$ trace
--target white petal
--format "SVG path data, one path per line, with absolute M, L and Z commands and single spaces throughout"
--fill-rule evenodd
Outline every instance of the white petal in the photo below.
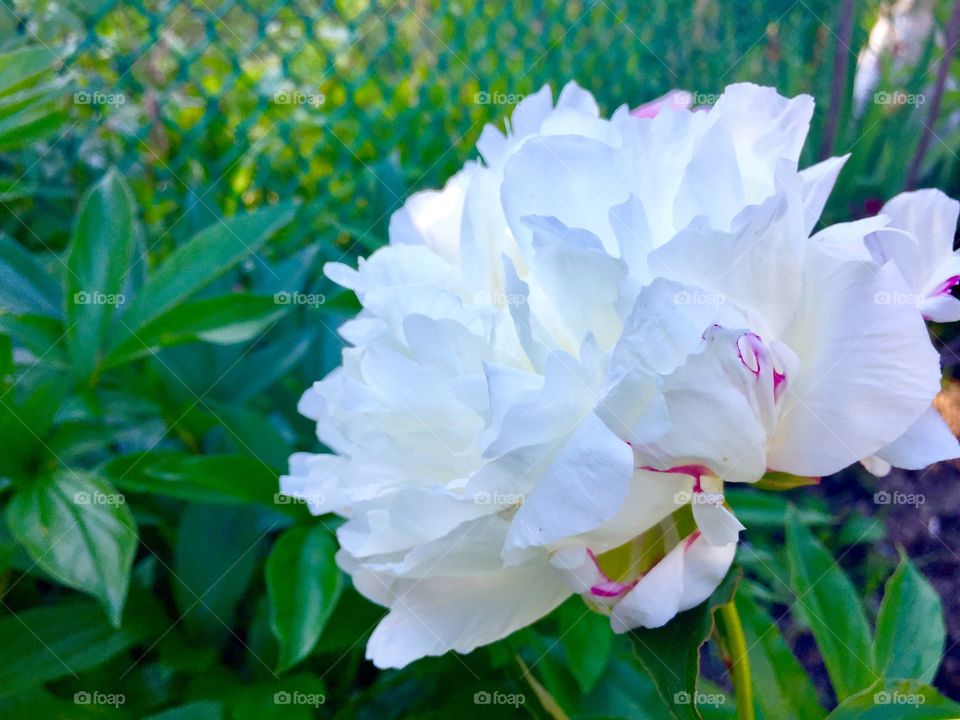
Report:
M 627 497 L 630 479 L 633 474 L 633 454 L 629 446 L 605 426 L 599 418 L 591 414 L 563 445 L 555 459 L 514 517 L 505 545 L 506 551 L 548 544 L 569 536 L 593 530 L 615 515 Z
M 800 172 L 804 209 L 804 228 L 806 233 L 810 234 L 818 222 L 839 174 L 851 154 L 840 157 L 832 157 L 805 169 Z
M 813 98 L 803 94 L 789 99 L 781 96 L 772 88 L 743 83 L 728 86 L 710 113 L 723 117 L 732 131 L 739 164 L 746 179 L 747 198 L 752 202 L 759 202 L 773 191 L 774 170 L 780 160 L 786 159 L 796 164 L 805 140 L 814 108 Z
M 890 472 L 892 467 L 889 463 L 875 455 L 861 459 L 861 463 L 866 470 L 876 477 L 886 477 Z
M 684 285 L 662 278 L 657 278 L 640 292 L 630 313 L 625 321 L 621 336 L 614 351 L 611 363 L 609 386 L 640 367 L 657 374 L 666 375 L 672 372 L 692 354 L 701 348 L 703 331 L 715 324 L 727 327 L 741 327 L 747 322 L 731 303 L 726 303 L 723 297 L 705 292 L 701 289 Z
M 587 230 L 603 240 L 609 253 L 615 251 L 609 217 L 609 207 L 626 201 L 628 195 L 623 179 L 627 174 L 622 154 L 605 143 L 585 137 L 564 135 L 532 138 L 506 164 L 501 194 L 503 208 L 510 228 L 527 257 L 531 251 L 532 231 L 521 219 L 536 215 L 553 217 L 570 226 Z
M 653 248 L 653 238 L 646 212 L 642 202 L 632 193 L 624 203 L 613 206 L 610 210 L 610 223 L 617 240 L 620 258 L 627 264 L 630 275 L 642 284 L 647 284 L 651 279 L 647 265 L 647 256 Z
M 620 284 L 626 273 L 626 266 L 622 261 L 607 254 L 598 238 L 588 231 L 568 227 L 555 218 L 531 216 L 523 220 L 533 232 L 534 257 L 529 262 L 542 293 L 531 298 L 532 310 L 545 326 L 557 328 L 557 334 L 568 338 L 567 344 L 577 347 L 588 334 L 593 334 L 603 347 L 609 347 L 615 342 L 622 324 L 616 310 Z
M 719 121 L 711 126 L 700 140 L 690 161 L 685 170 L 681 186 L 673 201 L 674 223 L 677 228 L 687 227 L 695 218 L 702 217 L 709 221 L 710 226 L 719 230 L 729 230 L 731 221 L 747 203 L 733 136 L 725 122 Z
M 383 507 L 361 507 L 353 512 L 349 520 L 338 528 L 337 535 L 341 547 L 357 558 L 402 551 L 442 538 L 462 524 L 490 513 L 493 508 L 457 494 L 416 487 L 405 487 L 392 494 L 390 504 Z
M 715 546 L 727 545 L 738 541 L 739 532 L 746 529 L 740 522 L 723 504 L 723 499 L 722 495 L 703 492 L 695 495 L 692 502 L 693 514 L 698 526 L 707 542 Z M 711 498 L 715 498 L 716 502 L 707 502 Z
M 597 528 L 574 538 L 571 542 L 578 546 L 586 545 L 598 554 L 618 547 L 638 536 L 667 518 L 691 497 L 691 479 L 689 475 L 674 473 L 663 473 L 637 469 L 630 480 L 627 497 L 615 515 Z
M 459 242 L 465 196 L 472 178 L 478 170 L 476 163 L 468 163 L 464 168 L 449 179 L 442 191 L 428 190 L 411 195 L 402 208 L 391 216 L 389 227 L 390 242 L 394 244 L 425 244 L 449 262 L 456 262 L 459 255 Z
M 480 440 L 484 446 L 483 457 L 494 458 L 518 448 L 546 443 L 552 443 L 573 430 L 595 403 L 591 380 L 585 369 L 576 359 L 565 353 L 556 352 L 549 355 L 542 379 L 541 389 L 535 395 L 528 391 L 514 398 L 513 404 L 504 412 L 498 409 L 498 413 L 502 418 L 498 424 L 492 425 Z M 495 374 L 491 379 L 496 383 L 503 381 L 505 376 Z
M 920 265 L 932 272 L 943 258 L 952 254 L 960 204 L 937 189 L 925 189 L 899 194 L 886 203 L 880 212 L 889 217 L 891 226 L 909 232 L 916 237 L 920 254 Z
M 766 471 L 766 440 L 774 419 L 774 390 L 773 365 L 766 350 L 758 345 L 765 357 L 753 370 L 742 357 L 739 343 L 745 331 L 711 327 L 703 337 L 701 350 L 664 380 L 664 393 L 671 424 L 669 432 L 653 442 L 634 447 L 638 455 L 645 460 L 643 464 L 662 470 L 684 465 L 705 466 L 725 482 L 756 482 Z
M 571 594 L 560 573 L 545 561 L 485 575 L 448 578 L 430 578 L 400 583 L 395 586 L 389 614 L 379 622 L 368 642 L 366 656 L 381 668 L 400 668 L 421 657 L 441 655 L 451 650 L 467 654 L 477 647 L 500 639 L 546 615 Z
M 769 467 L 802 476 L 828 475 L 876 452 L 904 433 L 928 407 L 939 389 L 939 357 L 929 341 L 926 328 L 914 305 L 884 304 L 876 300 L 881 293 L 910 294 L 896 267 L 891 262 L 879 268 L 874 263 L 845 260 L 815 248 L 808 260 L 805 278 L 808 285 L 805 306 L 793 328 L 782 339 L 798 353 L 802 371 L 788 384 L 781 419 L 770 447 Z
M 957 298 L 950 294 L 943 294 L 923 300 L 920 304 L 919 308 L 924 318 L 933 322 L 945 323 L 946 322 L 955 322 L 960 320 L 960 299 Z
M 635 587 L 614 606 L 611 616 L 611 626 L 616 633 L 623 633 L 638 627 L 654 628 L 663 626 L 678 613 L 696 606 L 707 599 L 722 581 L 732 563 L 736 550 L 736 543 L 722 546 L 710 545 L 702 535 L 698 534 L 683 541 L 671 551 L 639 581 Z
M 718 303 L 735 303 L 742 309 L 751 311 L 751 318 L 762 319 L 762 324 L 750 323 L 761 334 L 778 336 L 791 318 L 800 299 L 801 275 L 796 270 L 802 263 L 806 247 L 806 236 L 802 231 L 801 209 L 798 199 L 786 192 L 771 197 L 761 205 L 750 207 L 737 217 L 736 222 L 740 227 L 729 233 L 702 227 L 692 227 L 680 232 L 674 239 L 651 253 L 648 259 L 651 270 L 655 273 L 701 289 Z
M 876 453 L 878 457 L 895 467 L 912 470 L 920 470 L 931 464 L 960 457 L 960 445 L 947 424 L 937 410 L 931 407 L 927 409 L 907 431 L 893 442 Z

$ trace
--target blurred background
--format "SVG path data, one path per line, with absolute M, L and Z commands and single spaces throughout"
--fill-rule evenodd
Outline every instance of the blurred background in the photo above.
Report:
M 295 413 L 300 392 L 339 363 L 337 326 L 357 309 L 356 299 L 323 280 L 324 261 L 352 261 L 386 242 L 389 216 L 415 190 L 439 186 L 469 158 L 484 123 L 502 121 L 523 95 L 573 79 L 595 94 L 605 114 L 683 88 L 698 105 L 710 105 L 728 83 L 750 81 L 816 97 L 817 109 L 801 165 L 852 152 L 823 220 L 827 223 L 875 214 L 885 199 L 908 187 L 936 187 L 960 197 L 960 71 L 955 56 L 960 17 L 954 3 L 811 0 L 648 2 L 513 2 L 238 0 L 0 0 L 0 497 L 6 520 L 0 531 L 0 717 L 347 718 L 549 715 L 552 701 L 574 716 L 669 718 L 625 641 L 566 605 L 539 625 L 468 656 L 425 660 L 403 671 L 380 673 L 362 659 L 365 639 L 382 612 L 359 596 L 332 563 L 334 518 L 312 520 L 303 506 L 274 493 L 291 451 L 317 449 L 311 424 Z M 785 511 L 790 503 L 839 562 L 871 618 L 902 550 L 937 591 L 947 618 L 946 660 L 931 680 L 942 693 L 960 700 L 960 524 L 960 488 L 953 463 L 876 480 L 858 469 L 785 494 L 731 493 L 731 501 L 749 531 L 739 557 L 764 623 L 775 625 L 813 678 L 815 693 L 827 707 L 836 700 L 808 624 L 790 612 L 798 594 L 783 557 Z M 946 328 L 932 327 L 948 378 L 937 406 L 960 433 L 960 386 L 953 384 L 960 346 Z M 477 692 L 524 694 L 524 703 L 477 708 Z M 717 694 L 730 690 L 717 657 L 703 659 Z M 733 706 L 716 703 L 703 714 L 730 718 Z

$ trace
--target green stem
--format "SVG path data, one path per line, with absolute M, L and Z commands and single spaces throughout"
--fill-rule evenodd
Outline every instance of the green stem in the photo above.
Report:
M 555 720 L 569 720 L 569 716 L 564 711 L 556 700 L 536 678 L 532 674 L 530 669 L 520 656 L 516 654 L 515 659 L 521 670 L 524 678 L 530 686 L 546 712 Z
M 751 671 L 744 632 L 739 615 L 733 600 L 720 607 L 720 633 L 729 658 L 729 671 L 732 681 L 736 703 L 737 715 L 740 720 L 755 720 Z

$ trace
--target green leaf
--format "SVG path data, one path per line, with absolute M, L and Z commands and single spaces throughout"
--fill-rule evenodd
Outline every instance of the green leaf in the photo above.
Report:
M 811 629 L 825 664 L 838 699 L 842 700 L 870 685 L 876 678 L 871 632 L 862 602 L 849 578 L 826 548 L 818 542 L 802 523 L 795 508 L 791 508 L 787 516 L 786 531 L 787 551 L 790 567 L 791 587 L 796 597 L 796 611 Z
M 733 598 L 740 575 L 740 571 L 728 573 L 724 580 L 707 601 L 692 609 L 678 614 L 663 627 L 654 629 L 642 629 L 631 633 L 636 655 L 640 663 L 653 680 L 659 695 L 666 705 L 672 716 L 678 720 L 698 720 L 702 716 L 693 701 L 697 694 L 697 680 L 700 668 L 700 649 L 714 631 L 713 611 Z
M 224 716 L 224 704 L 214 701 L 198 701 L 148 716 L 145 720 L 222 720 Z
M 138 605 L 138 611 L 130 614 L 123 626 L 117 630 L 111 627 L 100 608 L 94 602 L 84 600 L 64 602 L 54 606 L 26 610 L 0 620 L 0 697 L 11 695 L 59 678 L 79 674 L 105 662 L 144 640 L 155 631 L 162 632 L 156 621 L 157 615 Z
M 295 210 L 289 203 L 265 208 L 246 214 L 219 220 L 200 232 L 172 253 L 150 276 L 123 316 L 124 325 L 131 331 L 137 332 L 147 323 L 163 314 L 228 271 L 238 263 L 259 250 L 276 231 L 292 219 Z
M 124 304 L 126 299 L 121 292 L 125 275 L 133 259 L 134 245 L 134 203 L 130 189 L 120 174 L 111 169 L 82 199 L 68 254 L 66 275 L 68 344 L 77 377 L 87 377 L 96 369 L 107 325 L 117 306 Z
M 603 673 L 610 655 L 612 637 L 608 618 L 587 608 L 579 597 L 575 597 L 572 601 L 564 604 L 558 611 L 558 618 L 560 622 L 560 643 L 564 650 L 569 668 L 584 694 L 591 691 Z
M 899 566 L 887 583 L 877 619 L 875 650 L 878 670 L 887 678 L 911 679 L 926 683 L 933 681 L 943 655 L 946 633 L 940 598 L 928 581 L 917 571 L 905 555 Z
M 187 302 L 174 307 L 135 331 L 130 328 L 126 329 L 124 340 L 111 349 L 104 363 L 106 367 L 116 366 L 154 353 L 159 349 L 186 343 L 200 341 L 226 345 L 248 341 L 260 334 L 279 319 L 287 310 L 287 306 L 279 305 L 272 298 L 237 293 Z M 122 316 L 119 323 L 126 324 Z
M 265 575 L 270 608 L 270 628 L 280 644 L 278 672 L 288 669 L 306 657 L 317 643 L 342 591 L 342 576 L 333 559 L 337 546 L 328 529 L 320 524 L 290 528 L 278 539 L 266 563 Z
M 915 681 L 905 680 L 888 680 L 878 679 L 874 684 L 846 699 L 828 716 L 828 720 L 902 720 L 907 717 L 913 720 L 957 720 L 960 716 L 960 705 L 942 696 L 933 688 Z
M 790 505 L 788 498 L 781 494 L 768 492 L 759 492 L 751 487 L 725 489 L 725 496 L 737 517 L 748 527 L 767 527 L 779 529 L 783 527 L 784 518 Z M 829 513 L 815 508 L 804 507 L 799 510 L 803 522 L 812 525 L 824 525 L 832 523 L 833 519 Z
M 782 636 L 778 627 L 764 610 L 760 608 L 750 596 L 745 585 L 736 594 L 735 601 L 743 626 L 748 648 L 748 653 L 755 692 L 754 696 L 762 711 L 764 718 L 793 717 L 813 720 L 825 717 L 826 711 L 817 703 L 817 691 Z
M 254 502 L 266 505 L 285 504 L 277 496 L 277 477 L 272 469 L 254 458 L 240 455 L 209 455 L 199 456 L 171 451 L 152 451 L 117 457 L 102 467 L 101 472 L 124 491 L 150 493 L 196 502 Z
M 63 317 L 61 290 L 55 277 L 45 268 L 37 257 L 6 236 L 0 236 L 0 307 L 18 315 L 32 314 L 56 318 Z
M 119 626 L 129 584 L 130 573 L 137 545 L 137 531 L 135 521 L 122 496 L 106 481 L 98 477 L 64 470 L 28 485 L 15 493 L 6 510 L 6 519 L 12 534 L 34 560 L 39 568 L 64 585 L 86 592 L 99 599 L 113 624 Z
M 241 363 L 236 363 L 224 374 L 218 387 L 228 389 L 228 395 L 231 401 L 237 403 L 243 402 L 257 395 L 291 372 L 307 354 L 316 339 L 317 329 L 298 327 L 295 331 L 270 340 L 265 347 L 250 352 Z
M 231 452 L 250 455 L 265 465 L 275 468 L 279 471 L 286 470 L 293 448 L 287 437 L 265 416 L 257 412 L 235 404 L 206 401 L 204 405 L 222 428 L 222 443 Z M 211 433 L 209 439 L 213 439 L 217 436 Z
M 276 524 L 261 529 L 257 509 L 247 505 L 216 506 L 212 505 L 189 505 L 183 512 L 177 535 L 174 557 L 173 578 L 174 599 L 188 626 L 208 641 L 219 641 L 229 636 L 237 606 L 247 589 L 267 534 Z
M 231 719 L 236 720 L 312 720 L 317 717 L 316 710 L 327 702 L 326 686 L 316 675 L 305 673 L 296 673 L 271 682 L 230 689 Z
M 330 296 L 326 300 L 320 307 L 324 312 L 335 312 L 347 315 L 354 315 L 362 309 L 362 305 L 356 295 L 352 290 L 344 290 Z
M 43 73 L 52 71 L 58 58 L 54 51 L 45 46 L 40 45 L 34 46 L 21 46 L 11 51 L 0 53 L 0 95 L 5 94 Z
M 61 110 L 49 108 L 41 104 L 36 106 L 29 106 L 0 119 L 0 151 L 6 151 L 18 148 L 51 135 L 63 126 L 67 116 Z
M 60 345 L 64 337 L 64 328 L 61 321 L 48 317 L 36 315 L 24 315 L 17 317 L 10 315 L 0 315 L 0 330 L 7 333 L 16 340 L 18 344 L 28 349 L 39 359 L 52 363 L 66 364 L 66 357 Z
M 56 696 L 41 687 L 36 687 L 8 698 L 0 698 L 0 716 L 7 720 L 34 720 L 39 717 L 49 720 L 104 720 L 108 713 L 117 711 L 114 706 L 105 704 L 93 705 L 78 704 L 73 697 L 67 699 Z

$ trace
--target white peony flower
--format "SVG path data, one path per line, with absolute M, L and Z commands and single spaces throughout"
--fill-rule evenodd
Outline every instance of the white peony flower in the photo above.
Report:
M 547 88 L 518 104 L 504 134 L 488 126 L 477 145 L 482 159 L 467 164 L 442 190 L 417 193 L 391 218 L 390 243 L 353 269 L 337 263 L 325 267 L 329 278 L 357 293 L 364 310 L 340 329 L 348 343 L 342 365 L 304 394 L 299 411 L 317 422 L 318 437 L 331 453 L 294 455 L 282 492 L 307 499 L 313 512 L 341 514 L 339 563 L 362 594 L 391 609 L 370 638 L 367 655 L 380 667 L 398 667 L 426 655 L 470 651 L 538 620 L 574 592 L 610 618 L 614 631 L 657 626 L 709 597 L 733 562 L 740 525 L 723 500 L 725 482 L 754 483 L 771 470 L 806 476 L 832 474 L 862 459 L 914 466 L 960 455 L 953 436 L 922 432 L 938 419 L 929 406 L 939 387 L 939 362 L 923 324 L 927 301 L 886 303 L 877 299 L 925 292 L 942 318 L 947 307 L 936 283 L 946 281 L 956 204 L 941 196 L 907 195 L 895 199 L 884 216 L 812 232 L 844 160 L 835 158 L 798 172 L 798 159 L 813 109 L 810 97 L 785 99 L 769 88 L 734 84 L 709 111 L 692 112 L 671 101 L 635 116 L 625 106 L 603 120 L 591 95 L 570 83 L 553 106 Z M 927 202 L 938 206 L 934 232 L 919 222 Z M 917 261 L 900 240 L 924 249 Z

